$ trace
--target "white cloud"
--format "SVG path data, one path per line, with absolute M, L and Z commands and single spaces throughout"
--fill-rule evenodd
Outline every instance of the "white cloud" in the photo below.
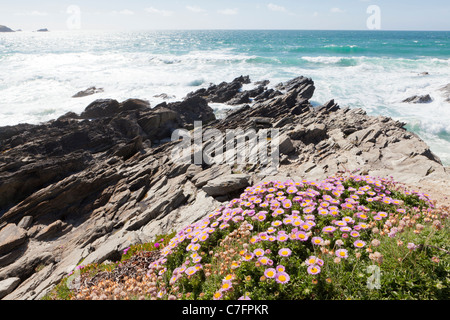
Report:
M 119 11 L 113 11 L 110 13 L 117 15 L 134 15 L 134 12 L 130 10 L 126 9 Z
M 332 13 L 341 13 L 345 12 L 345 11 L 337 7 L 333 8 L 330 10 Z
M 236 8 L 232 9 L 225 9 L 217 11 L 221 14 L 228 15 L 236 15 L 238 13 L 238 9 Z
M 271 3 L 267 5 L 268 9 L 272 11 L 285 12 L 286 12 L 286 8 L 282 6 L 279 6 Z
M 187 9 L 192 12 L 197 13 L 205 13 L 206 11 L 206 10 L 196 6 L 188 6 L 190 5 L 186 6 Z
M 16 13 L 16 15 L 21 16 L 48 16 L 48 14 L 47 12 L 43 12 L 35 10 L 34 11 L 18 13 Z
M 172 11 L 157 9 L 153 7 L 148 7 L 150 8 L 146 8 L 145 11 L 152 14 L 158 14 L 167 17 L 172 15 L 173 13 Z

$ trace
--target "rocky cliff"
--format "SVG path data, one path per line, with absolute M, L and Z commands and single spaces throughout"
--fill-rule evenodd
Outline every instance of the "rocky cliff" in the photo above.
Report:
M 268 81 L 256 82 L 252 90 L 243 90 L 243 85 L 251 83 L 249 77 L 240 77 L 229 83 L 225 82 L 188 94 L 184 100 L 174 103 L 163 103 L 153 108 L 145 101 L 133 99 L 121 102 L 113 100 L 95 100 L 81 115 L 69 113 L 56 120 L 39 125 L 24 124 L 0 128 L 0 299 L 39 299 L 82 261 L 86 264 L 118 259 L 124 249 L 133 244 L 152 240 L 156 235 L 174 230 L 200 219 L 250 185 L 274 176 L 298 178 L 321 179 L 339 172 L 356 170 L 374 176 L 393 176 L 396 180 L 416 186 L 426 186 L 444 189 L 449 186 L 449 174 L 439 160 L 419 137 L 405 129 L 404 124 L 389 118 L 368 116 L 362 109 L 341 108 L 333 99 L 315 108 L 309 103 L 315 89 L 313 80 L 302 76 L 268 89 Z M 280 162 L 277 170 L 270 171 L 264 164 L 195 164 L 177 161 L 170 155 L 179 142 L 170 140 L 175 129 L 193 130 L 195 121 L 202 121 L 204 133 L 209 129 L 226 130 L 236 129 L 260 131 L 264 129 L 279 129 Z M 217 119 L 207 102 L 218 102 L 236 106 L 222 119 Z M 203 148 L 211 148 L 224 141 L 204 139 Z

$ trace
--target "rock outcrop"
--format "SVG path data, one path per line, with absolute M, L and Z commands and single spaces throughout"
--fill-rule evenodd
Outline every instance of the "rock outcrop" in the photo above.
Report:
M 104 92 L 104 89 L 102 88 L 96 88 L 95 86 L 93 87 L 89 87 L 88 89 L 80 91 L 71 97 L 76 98 L 84 97 L 98 93 L 100 93 Z
M 442 95 L 445 99 L 445 101 L 450 103 L 450 83 L 445 86 L 439 89 L 442 93 Z
M 415 95 L 403 100 L 402 102 L 409 103 L 428 103 L 433 101 L 433 100 L 429 94 L 425 94 L 427 95 L 423 95 L 419 96 L 420 95 Z
M 438 158 L 419 137 L 403 128 L 404 124 L 389 118 L 368 116 L 362 109 L 341 108 L 333 99 L 315 108 L 309 102 L 315 91 L 313 79 L 299 77 L 270 89 L 267 81 L 257 84 L 254 90 L 242 91 L 242 85 L 250 82 L 249 77 L 240 77 L 229 83 L 224 83 L 191 93 L 183 101 L 161 104 L 152 108 L 147 101 L 132 99 L 121 102 L 114 100 L 95 100 L 80 114 L 69 113 L 56 120 L 40 125 L 20 125 L 0 128 L 0 298 L 7 299 L 39 299 L 81 262 L 85 264 L 119 260 L 123 250 L 131 245 L 152 240 L 156 235 L 178 229 L 200 219 L 253 184 L 274 177 L 321 179 L 341 171 L 354 170 L 376 176 L 391 176 L 402 182 L 416 184 L 434 183 L 444 189 L 449 187 L 449 175 Z M 184 162 L 172 155 L 181 141 L 171 141 L 173 131 L 180 128 L 191 135 L 194 121 L 202 121 L 204 136 L 210 128 L 222 133 L 237 128 L 236 139 L 244 138 L 248 129 L 258 133 L 268 129 L 277 129 L 279 133 L 280 164 L 275 170 L 264 163 L 194 162 L 194 156 Z M 209 100 L 233 104 L 244 101 L 244 105 L 231 110 L 224 119 L 218 120 L 208 105 Z M 201 141 L 204 150 L 227 145 L 220 139 Z M 244 145 L 236 145 L 238 153 Z

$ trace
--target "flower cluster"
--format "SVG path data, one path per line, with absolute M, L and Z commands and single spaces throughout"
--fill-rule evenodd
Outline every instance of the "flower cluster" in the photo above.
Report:
M 395 189 L 392 180 L 353 175 L 348 177 L 332 177 L 320 182 L 306 180 L 298 181 L 268 181 L 246 189 L 242 195 L 210 213 L 202 220 L 183 228 L 160 250 L 160 258 L 151 264 L 147 275 L 158 287 L 158 298 L 250 299 L 252 295 L 249 288 L 262 287 L 277 293 L 293 283 L 313 277 L 313 282 L 317 282 L 316 277 L 322 274 L 329 264 L 365 257 L 381 265 L 384 257 L 378 252 L 373 253 L 372 249 L 378 247 L 382 236 L 394 237 L 409 227 L 420 233 L 424 226 L 419 223 L 433 222 L 423 218 L 422 211 L 433 206 L 427 195 L 416 192 L 401 192 Z M 442 225 L 435 218 L 433 225 L 437 230 Z M 416 250 L 419 246 L 409 243 L 407 249 Z M 328 277 L 326 283 L 332 283 Z M 185 293 L 179 292 L 184 287 Z

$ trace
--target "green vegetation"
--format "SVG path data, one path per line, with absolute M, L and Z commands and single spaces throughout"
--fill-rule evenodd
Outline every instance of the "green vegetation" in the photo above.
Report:
M 215 210 L 202 220 L 186 227 L 177 233 L 158 237 L 153 243 L 134 246 L 126 250 L 120 263 L 108 266 L 115 268 L 140 254 L 157 250 L 159 254 L 145 265 L 145 274 L 133 279 L 124 278 L 121 283 L 104 281 L 94 287 L 83 287 L 72 291 L 62 282 L 47 299 L 61 299 L 214 299 L 292 300 L 301 299 L 354 299 L 358 300 L 387 299 L 448 299 L 450 282 L 449 207 L 436 208 L 426 194 L 408 191 L 393 181 L 366 176 L 333 176 L 321 182 L 306 181 L 270 181 L 246 189 L 242 196 Z M 101 266 L 86 266 L 80 270 L 84 274 L 94 275 Z

